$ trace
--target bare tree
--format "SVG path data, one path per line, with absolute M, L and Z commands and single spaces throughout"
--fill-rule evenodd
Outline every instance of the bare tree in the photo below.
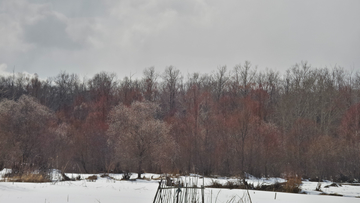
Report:
M 142 173 L 145 161 L 158 161 L 157 158 L 162 156 L 162 148 L 165 147 L 168 141 L 168 136 L 169 127 L 163 122 L 155 118 L 158 107 L 156 104 L 148 102 L 133 102 L 130 107 L 120 104 L 114 107 L 109 116 L 109 126 L 108 133 L 115 145 L 117 154 L 119 154 L 121 158 L 126 159 L 130 162 L 135 161 L 137 166 L 138 178 L 141 178 L 141 173 Z
M 179 83 L 182 79 L 182 77 L 179 70 L 173 67 L 174 66 L 170 66 L 166 68 L 164 73 L 163 74 L 164 85 L 164 89 L 167 95 L 167 97 L 166 99 L 168 103 L 168 110 L 171 114 L 175 112 L 175 103 L 177 94 L 180 87 L 179 88 Z
M 50 108 L 56 111 L 62 111 L 67 113 L 70 109 L 73 103 L 75 94 L 77 93 L 77 90 L 79 86 L 79 77 L 75 74 L 70 74 L 65 72 L 61 72 L 55 77 L 50 79 L 55 83 L 55 86 L 52 86 L 51 91 L 52 94 L 50 100 L 51 98 Z
M 235 66 L 233 72 L 233 79 L 235 83 L 239 86 L 240 86 L 241 93 L 243 97 L 247 96 L 248 93 L 251 88 L 251 84 L 255 82 L 256 70 L 252 69 L 252 66 L 250 62 L 249 61 L 245 61 L 244 65 L 238 64 L 240 65 Z
M 34 98 L 23 95 L 19 99 L 18 101 L 4 100 L 0 103 L 0 128 L 2 140 L 8 145 L 10 153 L 7 157 L 6 163 L 7 167 L 12 167 L 21 171 L 28 167 L 38 167 L 37 169 L 43 168 L 46 162 L 48 155 L 46 149 L 47 142 L 51 140 L 49 125 L 54 121 L 54 115 L 48 108 L 38 103 Z
M 221 97 L 222 96 L 223 96 L 225 89 L 227 81 L 228 83 L 229 78 L 226 74 L 227 70 L 226 66 L 221 66 L 223 67 L 218 68 L 218 70 L 214 75 L 214 85 L 215 97 L 217 101 L 219 101 Z
M 143 93 L 145 100 L 147 100 L 153 102 L 155 101 L 158 89 L 157 91 L 157 81 L 158 75 L 155 71 L 154 67 L 150 67 L 150 68 L 145 69 L 143 73 L 144 73 L 144 77 L 145 77 L 142 82 L 143 89 Z

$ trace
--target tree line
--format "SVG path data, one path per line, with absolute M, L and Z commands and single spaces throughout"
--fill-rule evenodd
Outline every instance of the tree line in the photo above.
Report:
M 306 62 L 297 63 L 283 73 L 272 70 L 258 71 L 247 61 L 230 69 L 225 66 L 219 67 L 210 74 L 193 73 L 185 75 L 171 65 L 160 74 L 152 67 L 144 70 L 142 78 L 138 79 L 127 77 L 120 80 L 112 73 L 101 72 L 88 79 L 81 79 L 78 75 L 64 72 L 44 80 L 39 79 L 37 75 L 30 76 L 19 73 L 0 77 L 0 168 L 7 167 L 20 173 L 27 170 L 44 170 L 54 168 L 67 172 L 81 172 L 85 173 L 134 171 L 138 172 L 197 173 L 208 175 L 241 175 L 248 173 L 257 176 L 278 176 L 291 173 L 310 179 L 324 178 L 338 180 L 352 180 L 360 178 L 360 73 L 347 71 L 340 67 L 328 68 L 313 68 Z

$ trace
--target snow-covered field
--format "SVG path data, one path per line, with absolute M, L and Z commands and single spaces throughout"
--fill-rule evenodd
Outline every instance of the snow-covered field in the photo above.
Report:
M 52 203 L 63 202 L 86 203 L 123 203 L 151 203 L 155 195 L 158 185 L 158 180 L 119 181 L 98 176 L 99 179 L 95 182 L 88 182 L 84 180 L 78 181 L 73 181 L 46 183 L 26 183 L 0 182 L 0 202 L 8 203 Z M 317 183 L 304 181 L 301 189 L 308 194 L 276 193 L 276 200 L 274 192 L 270 192 L 249 190 L 249 194 L 253 203 L 272 202 L 303 202 L 312 203 L 325 202 L 329 203 L 334 202 L 360 202 L 360 198 L 355 198 L 360 196 L 360 186 L 343 185 L 339 187 L 335 187 L 323 188 L 331 182 L 323 182 L 321 189 L 327 193 L 335 193 L 344 195 L 343 197 L 319 195 L 321 193 L 315 191 Z M 219 189 L 205 188 L 205 203 L 220 203 L 227 202 L 234 198 L 238 200 L 248 195 L 247 190 L 232 189 L 234 190 L 224 189 Z M 273 183 L 276 181 L 281 182 L 285 180 L 281 179 L 259 179 L 251 178 L 247 180 L 255 185 L 260 184 Z M 160 175 L 154 174 L 145 174 L 146 178 L 156 178 Z M 216 181 L 223 183 L 233 179 L 217 178 Z M 205 185 L 209 184 L 216 179 L 204 178 Z M 122 174 L 110 174 L 110 176 L 116 179 L 120 179 Z M 193 179 L 200 185 L 204 181 L 198 177 Z M 75 177 L 79 174 L 66 174 L 70 177 Z M 85 178 L 91 175 L 81 174 L 81 178 Z M 1 180 L 3 180 L 1 171 L 0 173 Z M 133 175 L 134 179 L 137 176 Z

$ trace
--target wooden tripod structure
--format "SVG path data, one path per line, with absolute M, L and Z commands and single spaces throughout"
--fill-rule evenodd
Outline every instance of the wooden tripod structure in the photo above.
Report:
M 164 180 L 163 178 L 159 183 L 159 184 L 153 203 L 204 203 L 204 180 L 201 187 L 198 187 L 196 183 L 194 181 L 194 177 L 185 178 L 184 177 L 185 181 L 180 179 L 174 182 L 173 180 L 168 177 Z

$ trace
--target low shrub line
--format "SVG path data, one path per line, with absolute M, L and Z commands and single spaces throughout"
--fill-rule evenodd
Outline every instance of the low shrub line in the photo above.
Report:
M 295 193 L 299 193 L 301 190 L 301 178 L 299 177 L 289 177 L 291 178 L 287 178 L 287 181 L 283 183 L 276 182 L 273 184 L 259 184 L 256 186 L 253 185 L 255 184 L 249 183 L 244 179 L 240 179 L 236 181 L 228 181 L 224 184 L 222 184 L 217 181 L 213 181 L 211 185 L 206 186 L 206 187 L 211 188 L 217 188 L 238 189 L 247 189 L 256 190 L 269 191 L 282 192 Z

